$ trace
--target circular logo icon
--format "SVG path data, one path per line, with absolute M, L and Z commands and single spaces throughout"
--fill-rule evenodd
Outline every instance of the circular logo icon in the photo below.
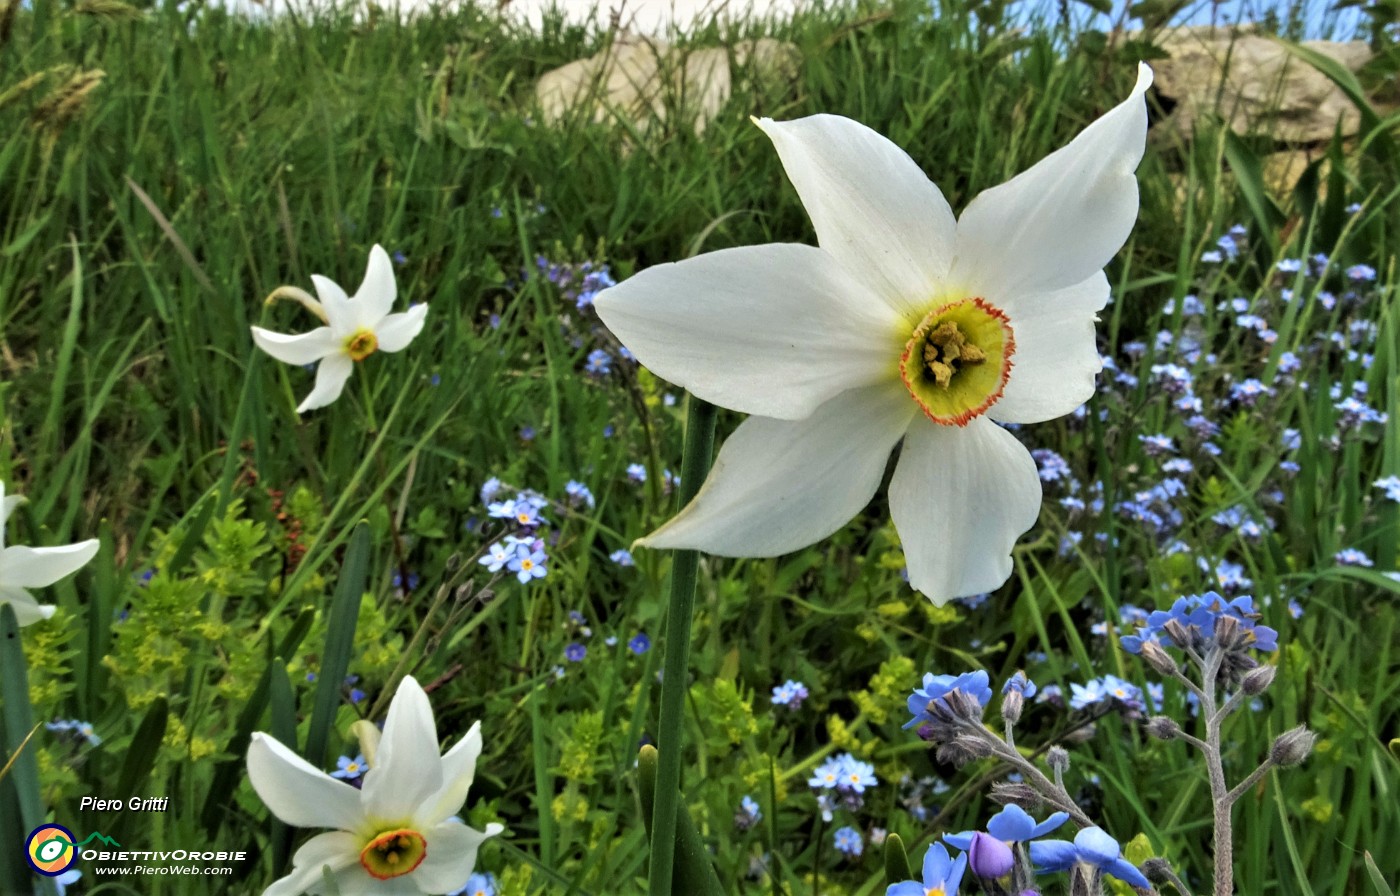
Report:
M 71 831 L 59 824 L 44 824 L 33 830 L 26 839 L 25 850 L 26 858 L 33 869 L 40 874 L 48 876 L 56 876 L 64 872 L 76 860 L 75 838 Z

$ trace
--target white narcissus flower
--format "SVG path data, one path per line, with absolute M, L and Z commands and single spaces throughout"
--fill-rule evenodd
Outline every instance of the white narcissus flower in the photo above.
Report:
M 294 297 L 327 324 L 301 335 L 281 334 L 255 326 L 251 328 L 255 343 L 268 354 L 285 363 L 303 365 L 319 362 L 315 385 L 312 391 L 297 408 L 298 413 L 328 405 L 339 397 L 356 363 L 377 351 L 396 352 L 406 347 L 423 328 L 427 305 L 419 302 L 403 313 L 390 313 L 396 297 L 396 286 L 390 257 L 377 243 L 371 250 L 364 280 L 354 296 L 349 298 L 340 286 L 322 275 L 311 275 L 319 301 L 299 289 L 283 287 L 273 293 L 270 299 L 285 296 Z
M 1007 183 L 981 193 L 956 220 L 941 192 L 906 153 L 872 130 L 845 117 L 818 115 L 787 122 L 756 121 L 772 141 L 814 225 L 820 246 L 773 244 L 729 249 L 647 269 L 595 298 L 598 315 L 645 366 L 708 402 L 753 415 L 727 440 L 695 500 L 640 544 L 741 557 L 775 556 L 808 546 L 834 533 L 868 503 L 880 484 L 890 453 L 903 440 L 888 496 L 913 586 L 937 603 L 998 588 L 1011 574 L 1013 544 L 1037 519 L 1042 494 L 1036 467 L 1028 451 L 998 423 L 1035 423 L 1066 415 L 1090 398 L 1101 363 L 1093 326 L 1110 293 L 1103 267 L 1125 242 L 1139 208 L 1135 169 L 1144 152 L 1149 67 L 1141 64 L 1132 94 L 1058 150 Z
M 74 544 L 50 547 L 5 546 L 4 531 L 12 511 L 26 499 L 18 495 L 7 496 L 4 492 L 4 483 L 0 481 L 0 604 L 11 604 L 20 627 L 52 616 L 57 608 L 47 605 L 39 605 L 27 589 L 47 586 L 74 572 L 90 561 L 98 551 L 100 541 L 92 539 Z
M 365 754 L 374 753 L 360 789 L 318 770 L 268 734 L 254 732 L 248 754 L 248 775 L 258 795 L 278 818 L 295 827 L 335 829 L 312 837 L 295 853 L 292 873 L 270 885 L 263 896 L 286 896 L 319 891 L 327 869 L 342 896 L 442 894 L 462 888 L 472 874 L 480 843 L 504 829 L 491 823 L 483 833 L 453 817 L 463 808 L 482 746 L 479 721 L 448 752 L 440 756 L 433 713 L 426 694 L 412 677 L 405 678 L 392 699 L 380 741 Z

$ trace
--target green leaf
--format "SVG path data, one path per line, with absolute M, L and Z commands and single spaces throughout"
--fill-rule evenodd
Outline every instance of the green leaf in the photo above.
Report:
M 295 700 L 284 662 L 279 656 L 270 666 L 270 699 L 271 717 L 270 734 L 280 742 L 295 750 L 297 721 Z M 272 867 L 279 872 L 285 868 L 291 855 L 293 832 L 289 826 L 274 816 L 272 820 L 270 840 L 272 857 Z
M 1304 61 L 1336 84 L 1357 108 L 1361 119 L 1362 146 L 1373 143 L 1382 165 L 1393 166 L 1396 160 L 1396 149 L 1394 141 L 1377 113 L 1368 100 L 1365 90 L 1352 72 L 1339 61 L 1318 51 L 1287 40 L 1275 39 L 1286 51 Z
M 366 587 L 371 547 L 369 526 L 363 521 L 354 528 L 332 601 L 312 714 L 303 757 L 317 768 L 324 766 L 331 727 L 342 699 L 342 684 L 347 674 L 360 605 Z
M 1256 225 L 1256 231 L 1263 239 L 1259 244 L 1262 252 L 1267 242 L 1267 259 L 1271 260 L 1277 250 L 1278 233 L 1285 217 L 1269 195 L 1264 183 L 1262 162 L 1257 154 L 1237 134 L 1227 130 L 1224 134 L 1224 150 L 1241 192 L 1250 210 Z
M 159 756 L 169 717 L 169 706 L 166 697 L 160 696 L 151 703 L 129 746 L 114 790 L 105 796 L 115 798 L 124 804 L 131 796 L 144 795 L 145 787 Z M 104 815 L 104 823 L 92 826 L 120 842 L 124 842 L 128 831 L 143 823 L 140 813 L 129 813 L 119 810 Z
M 884 857 L 886 880 L 890 885 L 917 879 L 910 865 L 906 850 L 901 837 L 897 834 L 891 833 L 886 836 L 884 848 Z
M 0 781 L 0 834 L 5 835 L 8 855 L 0 859 L 0 892 L 21 894 L 34 892 L 36 874 L 32 873 L 13 844 L 22 844 L 30 831 L 39 825 L 44 818 L 33 741 L 28 739 L 35 726 L 28 694 L 27 668 L 19 635 L 19 626 L 13 610 L 7 603 L 0 603 L 0 699 L 0 732 L 3 736 L 4 753 L 0 757 L 0 769 L 9 762 L 9 771 Z
M 0 252 L 0 256 L 13 257 L 24 251 L 47 224 L 52 213 L 52 207 L 45 213 L 34 220 L 22 231 Z
M 671 893 L 689 896 L 723 896 L 724 892 L 701 838 L 684 804 L 678 803 Z M 643 820 L 649 839 L 651 835 L 653 811 L 656 795 L 656 780 L 660 754 L 653 745 L 644 745 L 639 754 L 639 773 Z
M 1377 891 L 1382 896 L 1395 896 L 1393 889 L 1386 883 L 1370 851 L 1364 851 L 1364 860 L 1368 875 Z

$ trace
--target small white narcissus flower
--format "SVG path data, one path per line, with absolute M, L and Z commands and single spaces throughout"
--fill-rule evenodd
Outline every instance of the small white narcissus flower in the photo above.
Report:
M 1144 152 L 1149 69 L 1142 64 L 1133 93 L 1067 144 L 1010 181 L 976 196 L 956 220 L 944 196 L 905 152 L 867 127 L 840 116 L 818 115 L 787 122 L 760 120 L 813 222 L 820 246 L 774 244 L 727 249 L 648 269 L 595 297 L 595 308 L 608 327 L 651 371 L 711 403 L 753 415 L 727 440 L 699 494 L 680 514 L 638 543 L 742 557 L 776 556 L 811 545 L 838 530 L 872 499 L 896 444 L 904 441 L 888 492 L 912 585 L 937 603 L 998 588 L 1012 574 L 1011 547 L 1038 517 L 1042 493 L 1036 466 L 1027 450 L 998 423 L 1035 423 L 1066 415 L 1090 398 L 1101 363 L 1093 326 L 1110 293 L 1103 268 L 1124 243 L 1138 212 L 1136 168 Z
M 463 888 L 472 873 L 480 843 L 504 829 L 496 823 L 479 832 L 454 817 L 463 807 L 483 744 L 478 721 L 451 750 L 440 756 L 433 713 L 426 694 L 412 677 L 405 677 L 392 700 L 379 743 L 365 750 L 370 766 L 359 789 L 318 770 L 268 734 L 254 733 L 247 757 L 249 777 L 260 798 L 280 820 L 297 827 L 335 829 L 312 837 L 295 853 L 292 873 L 270 885 L 263 896 L 287 896 L 320 891 L 324 873 L 331 873 L 341 896 L 444 894 Z
M 10 604 L 21 627 L 52 616 L 57 608 L 47 605 L 39 605 L 26 589 L 48 586 L 80 568 L 91 560 L 99 550 L 99 540 L 91 539 L 74 544 L 50 547 L 5 546 L 4 529 L 13 510 L 26 499 L 19 495 L 5 496 L 4 483 L 0 481 L 0 604 Z
M 328 405 L 339 397 L 356 363 L 377 351 L 396 352 L 406 347 L 423 328 L 427 305 L 419 302 L 403 313 L 390 313 L 396 297 L 396 286 L 390 257 L 377 243 L 371 250 L 364 280 L 354 296 L 349 298 L 340 286 L 322 275 L 311 275 L 319 301 L 298 289 L 283 287 L 273 293 L 273 298 L 285 295 L 295 297 L 326 324 L 300 336 L 281 334 L 255 326 L 251 328 L 255 344 L 272 357 L 289 364 L 303 365 L 319 362 L 314 389 L 297 408 L 298 413 Z

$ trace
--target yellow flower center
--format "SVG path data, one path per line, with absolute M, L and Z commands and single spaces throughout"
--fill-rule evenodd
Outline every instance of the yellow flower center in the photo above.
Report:
M 353 334 L 345 343 L 345 349 L 352 361 L 359 362 L 375 352 L 378 347 L 377 337 L 372 330 L 362 329 Z
M 944 885 L 937 885 L 926 890 L 925 896 L 946 896 Z
M 533 561 L 527 557 L 520 560 L 521 569 L 527 572 L 533 570 Z
M 1015 343 L 1009 320 L 1004 312 L 980 298 L 967 298 L 943 305 L 928 313 L 914 330 L 901 356 L 900 366 L 901 380 L 929 419 L 939 424 L 963 426 L 983 413 L 1001 397 L 1010 372 Z
M 410 873 L 418 867 L 426 856 L 426 840 L 419 832 L 409 829 L 397 829 L 380 833 L 365 846 L 360 855 L 360 863 L 370 875 L 380 880 L 384 880 Z

